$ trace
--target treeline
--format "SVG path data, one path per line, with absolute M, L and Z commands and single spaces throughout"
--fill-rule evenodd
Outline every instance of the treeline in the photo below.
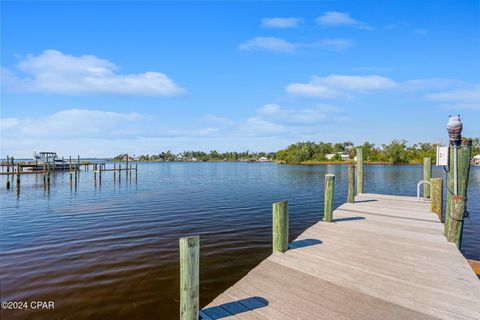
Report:
M 348 159 L 354 160 L 356 147 L 362 147 L 365 161 L 369 162 L 394 164 L 422 163 L 424 157 L 431 157 L 434 162 L 436 158 L 436 149 L 439 144 L 425 143 L 419 143 L 408 146 L 406 140 L 394 140 L 389 144 L 383 144 L 379 147 L 372 143 L 366 142 L 362 145 L 356 146 L 351 142 L 336 143 L 314 142 L 301 142 L 293 144 L 284 149 L 277 152 L 276 159 L 288 163 L 322 162 L 325 161 L 336 161 L 341 160 L 341 154 L 348 154 Z M 480 153 L 480 139 L 476 137 L 473 141 L 473 155 Z M 327 159 L 327 155 L 331 155 L 335 154 L 331 159 Z
M 170 151 L 162 152 L 158 154 L 148 155 L 150 154 L 137 156 L 139 161 L 256 161 L 261 158 L 264 157 L 270 160 L 275 160 L 276 153 L 272 152 L 269 153 L 265 152 L 253 152 L 249 151 L 241 152 L 220 152 L 213 150 L 209 152 L 197 151 L 187 151 L 175 154 Z M 122 161 L 126 158 L 127 154 L 122 154 L 115 157 L 113 160 Z
M 158 154 L 148 155 L 140 155 L 134 160 L 145 161 L 257 161 L 262 158 L 266 158 L 270 161 L 277 161 L 294 164 L 303 163 L 310 163 L 330 161 L 332 162 L 345 160 L 348 155 L 348 159 L 353 160 L 356 152 L 356 147 L 362 147 L 365 161 L 373 163 L 404 164 L 422 163 L 424 157 L 431 157 L 435 162 L 436 154 L 436 149 L 439 144 L 425 143 L 419 143 L 408 146 L 406 140 L 393 140 L 391 143 L 378 146 L 372 143 L 366 142 L 361 145 L 355 145 L 349 141 L 339 143 L 321 142 L 301 142 L 289 145 L 288 147 L 277 152 L 252 152 L 248 151 L 242 152 L 220 152 L 213 150 L 209 152 L 197 151 L 187 151 L 175 154 L 170 151 L 162 152 Z M 476 137 L 473 141 L 473 155 L 480 154 L 480 139 Z M 122 154 L 115 157 L 114 160 L 120 161 L 124 161 L 127 155 Z

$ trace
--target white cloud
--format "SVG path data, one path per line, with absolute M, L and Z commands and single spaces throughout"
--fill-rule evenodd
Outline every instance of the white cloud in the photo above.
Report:
M 290 28 L 295 27 L 302 23 L 302 19 L 293 17 L 285 18 L 277 17 L 273 17 L 275 18 L 265 18 L 261 20 L 261 22 L 262 26 L 266 27 L 275 28 Z
M 128 137 L 135 136 L 141 132 L 131 124 L 137 124 L 144 118 L 136 113 L 127 113 L 109 112 L 96 110 L 78 109 L 67 109 L 47 116 L 35 118 L 1 118 L 1 128 L 2 138 L 13 137 L 20 137 L 21 139 L 40 138 L 50 138 L 61 137 L 62 139 L 108 137 L 113 138 Z
M 240 49 L 247 51 L 269 51 L 289 53 L 294 52 L 298 47 L 294 44 L 280 38 L 270 37 L 256 37 L 245 42 L 239 45 Z
M 310 83 L 295 83 L 289 84 L 286 88 L 287 92 L 294 95 L 316 97 L 331 99 L 343 97 L 348 97 L 348 94 L 352 92 L 361 93 L 367 93 L 373 91 L 390 89 L 397 86 L 396 82 L 386 77 L 376 75 L 362 76 L 340 75 L 333 74 L 325 77 L 312 76 Z
M 236 122 L 234 122 L 225 117 L 215 115 L 211 114 L 207 114 L 203 116 L 202 119 L 203 120 L 207 122 L 215 123 L 223 125 L 232 125 Z
M 340 12 L 336 11 L 331 11 L 329 12 L 325 12 L 322 16 L 317 17 L 316 22 L 320 25 L 330 27 L 345 26 L 349 26 L 361 29 L 369 30 L 373 30 L 373 28 L 360 21 L 355 19 L 351 17 L 349 13 Z
M 353 46 L 353 41 L 349 39 L 322 39 L 317 41 L 306 43 L 293 43 L 281 38 L 269 37 L 257 37 L 240 44 L 240 49 L 247 51 L 269 51 L 287 53 L 292 53 L 297 52 L 302 49 L 308 49 L 317 48 L 336 51 L 343 51 Z
M 7 90 L 18 92 L 25 92 L 55 94 L 78 95 L 100 94 L 131 95 L 174 96 L 184 94 L 185 90 L 179 86 L 165 74 L 151 71 L 138 74 L 117 74 L 118 66 L 107 60 L 91 55 L 76 56 L 68 55 L 56 50 L 47 50 L 36 56 L 30 54 L 17 64 L 17 69 L 26 76 L 20 76 L 2 68 L 2 78 Z
M 435 101 L 451 102 L 468 103 L 474 102 L 476 103 L 480 103 L 480 84 L 479 84 L 471 88 L 459 89 L 441 92 L 434 93 L 426 95 L 427 99 Z

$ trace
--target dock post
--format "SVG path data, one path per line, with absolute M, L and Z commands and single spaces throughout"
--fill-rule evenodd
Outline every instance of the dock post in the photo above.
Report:
M 128 179 L 128 159 L 129 161 L 128 156 L 128 152 L 126 155 L 126 168 L 125 166 L 126 170 L 126 176 L 125 174 L 127 181 Z
M 7 154 L 6 166 L 8 167 L 6 169 L 8 174 L 10 171 L 10 169 L 9 164 L 10 166 L 9 160 L 9 156 Z
M 354 172 L 354 165 L 352 164 L 351 163 L 348 167 L 348 189 L 347 202 L 350 203 L 354 203 L 354 195 L 355 197 L 354 190 L 354 179 L 355 181 Z
M 272 246 L 273 252 L 277 251 L 284 252 L 288 249 L 289 224 L 288 213 L 288 201 L 280 201 L 282 202 L 273 203 L 272 208 Z
M 190 237 L 179 238 L 180 264 L 180 320 L 199 320 L 199 257 L 200 259 L 199 244 L 200 241 L 199 236 L 190 236 Z
M 138 174 L 138 163 L 136 163 L 135 166 L 135 179 L 137 182 Z
M 116 179 L 116 165 L 114 162 L 114 169 L 113 173 L 114 183 Z
M 14 173 L 14 157 L 12 157 L 10 158 L 11 162 L 11 172 Z
M 450 222 L 448 226 L 447 239 L 450 242 L 454 242 L 460 250 L 461 246 L 463 231 L 464 215 L 465 211 L 466 197 L 458 195 L 453 195 L 451 201 L 451 205 Z
M 465 197 L 464 202 L 465 202 L 464 206 L 465 208 L 467 199 L 466 199 L 469 175 L 472 146 L 472 139 L 464 139 L 457 147 L 457 185 L 458 191 L 457 195 Z M 454 220 L 454 212 L 453 199 L 455 190 L 454 189 L 454 169 L 451 164 L 447 179 L 447 199 L 445 219 L 445 230 L 444 232 L 447 239 L 454 239 L 454 236 L 450 236 L 449 232 L 454 229 L 449 226 Z M 459 249 L 461 246 L 463 227 L 463 217 L 460 221 L 456 221 L 455 225 L 458 230 L 459 235 L 456 235 L 456 243 Z M 454 163 L 453 159 L 454 155 L 454 148 L 450 145 L 450 164 Z M 457 208 L 454 209 L 459 211 L 460 207 L 457 203 Z
M 426 156 L 423 160 L 423 179 L 425 182 L 430 182 L 431 177 L 432 167 L 431 158 Z M 429 199 L 430 197 L 430 186 L 428 183 L 424 183 L 423 185 L 424 191 L 424 198 Z
M 80 169 L 80 157 L 78 154 L 77 158 L 77 162 L 76 171 L 79 171 Z
M 437 214 L 440 222 L 443 222 L 443 179 L 441 178 L 432 178 L 430 179 L 431 185 L 431 210 L 432 212 Z
M 102 173 L 102 164 L 100 164 L 99 169 L 99 185 L 101 185 Z
M 20 165 L 21 164 L 17 163 L 17 171 L 16 178 L 17 190 L 20 186 Z
M 332 222 L 334 197 L 334 184 L 335 176 L 332 174 L 327 174 L 326 173 L 325 178 L 324 205 L 324 219 L 323 217 L 324 222 Z
M 118 178 L 120 184 L 121 178 L 121 167 L 120 163 L 118 167 L 119 173 L 119 180 Z
M 363 193 L 364 185 L 364 170 L 363 166 L 364 166 L 363 152 L 363 148 L 361 147 L 357 147 L 356 149 L 357 163 L 357 190 L 357 194 L 361 194 Z

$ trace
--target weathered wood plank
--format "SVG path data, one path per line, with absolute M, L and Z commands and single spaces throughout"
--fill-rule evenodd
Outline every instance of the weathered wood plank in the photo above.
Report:
M 443 226 L 436 215 L 430 211 L 430 202 L 420 202 L 413 197 L 366 194 L 356 196 L 356 202 L 344 204 L 334 211 L 333 223 L 319 222 L 309 228 L 290 244 L 287 251 L 274 253 L 211 303 L 207 308 L 217 306 L 226 312 L 231 319 L 395 319 L 480 319 L 480 282 L 467 261 L 453 243 L 449 243 L 443 235 Z M 254 299 L 261 299 L 260 307 L 249 306 L 241 301 L 258 301 Z

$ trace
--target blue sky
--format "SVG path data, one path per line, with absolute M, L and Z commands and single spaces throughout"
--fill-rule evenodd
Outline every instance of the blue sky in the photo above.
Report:
M 275 151 L 297 141 L 342 141 L 386 143 L 397 137 L 411 142 L 447 142 L 445 126 L 449 114 L 462 114 L 465 136 L 480 136 L 480 1 L 406 1 L 214 2 L 39 2 L 1 1 L 1 22 L 1 155 L 31 156 L 33 151 L 53 150 L 63 155 L 110 156 L 123 152 L 134 154 L 158 153 L 167 150 L 234 150 Z

